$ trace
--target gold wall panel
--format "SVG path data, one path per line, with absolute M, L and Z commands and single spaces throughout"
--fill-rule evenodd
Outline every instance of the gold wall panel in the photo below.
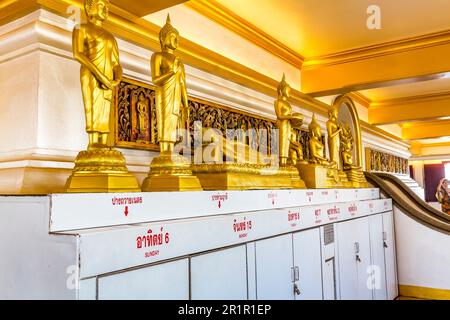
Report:
M 151 85 L 128 79 L 124 79 L 116 90 L 115 101 L 116 116 L 115 145 L 118 147 L 143 150 L 159 151 L 157 136 L 157 128 L 155 104 L 155 88 Z M 277 148 L 278 140 L 271 141 L 271 131 L 277 128 L 274 120 L 203 100 L 189 97 L 190 121 L 191 136 L 194 131 L 194 122 L 201 121 L 204 128 L 214 128 L 220 130 L 225 138 L 227 130 L 240 129 L 248 133 L 253 133 L 253 137 L 245 139 L 245 143 L 250 145 L 257 150 L 264 153 L 271 154 L 270 145 Z M 297 130 L 298 140 L 303 146 L 305 160 L 309 159 L 308 132 L 304 130 Z M 139 102 L 142 110 L 142 104 L 147 105 L 147 111 L 145 117 L 145 130 L 139 130 L 139 115 L 138 106 Z M 267 143 L 260 143 L 260 134 L 263 129 L 267 130 Z
M 403 158 L 390 154 L 378 151 L 370 148 L 366 148 L 366 170 L 370 172 L 370 171 L 391 173 L 404 174 L 409 174 L 409 164 L 408 159 Z

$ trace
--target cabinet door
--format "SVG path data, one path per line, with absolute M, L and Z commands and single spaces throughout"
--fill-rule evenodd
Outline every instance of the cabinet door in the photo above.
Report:
M 386 280 L 385 257 L 383 235 L 383 223 L 382 214 L 377 214 L 379 215 L 369 216 L 370 232 L 371 256 L 371 268 L 369 271 L 369 276 L 372 280 L 368 280 L 368 285 L 372 285 L 373 290 L 373 294 L 374 300 L 386 300 L 387 296 L 386 287 Z
M 368 217 L 358 219 L 344 222 L 338 224 L 338 242 L 340 293 L 341 299 L 348 300 L 354 300 L 358 299 L 365 300 L 372 300 L 372 287 L 368 285 L 371 262 L 369 232 L 369 222 Z
M 194 300 L 242 300 L 247 299 L 247 260 L 246 245 L 198 256 L 191 257 L 191 298 Z
M 322 287 L 321 249 L 320 232 L 320 228 L 308 230 L 293 234 L 294 261 L 295 275 L 296 284 L 299 290 L 295 297 L 296 300 L 323 300 Z
M 337 292 L 337 283 L 338 285 L 337 276 L 337 267 L 336 248 L 335 229 L 336 225 L 332 224 L 331 225 L 327 225 L 320 228 L 321 236 L 322 276 L 323 298 L 325 300 L 334 300 L 338 299 Z
M 293 267 L 293 259 L 292 234 L 255 242 L 256 260 L 256 275 L 257 299 L 262 300 L 294 300 Z
M 393 212 L 387 212 L 383 214 L 384 243 L 384 249 L 386 268 L 387 299 L 392 300 L 398 298 L 398 286 L 397 273 L 395 245 L 394 226 L 393 216 Z
M 187 259 L 161 264 L 154 266 L 108 276 L 98 278 L 98 298 L 101 300 L 185 300 L 189 299 L 189 263 Z

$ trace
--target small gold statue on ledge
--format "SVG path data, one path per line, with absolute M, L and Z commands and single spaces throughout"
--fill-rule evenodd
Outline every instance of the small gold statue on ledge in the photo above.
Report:
M 328 143 L 330 159 L 331 165 L 339 170 L 340 168 L 340 137 L 342 130 L 338 121 L 338 110 L 335 106 L 329 109 L 329 119 L 326 124 L 328 133 Z
M 348 179 L 353 187 L 358 188 L 364 188 L 369 187 L 361 167 L 354 166 L 354 161 L 352 153 L 354 145 L 354 140 L 352 132 L 350 127 L 347 123 L 342 126 L 341 137 L 341 144 L 340 148 L 342 157 L 343 165 L 344 172 L 346 173 Z
M 179 191 L 202 190 L 199 179 L 192 175 L 191 161 L 173 151 L 177 140 L 178 129 L 188 129 L 189 111 L 184 65 L 176 55 L 175 51 L 178 47 L 179 33 L 172 25 L 168 14 L 166 23 L 160 32 L 159 37 L 162 52 L 153 53 L 151 61 L 152 80 L 156 87 L 156 106 L 158 137 L 160 149 L 160 156 L 153 159 L 149 175 L 143 182 L 142 191 Z M 183 137 L 187 138 L 187 134 Z
M 285 78 L 285 74 L 283 74 L 283 78 L 278 87 L 278 98 L 275 102 L 275 110 L 277 118 L 277 124 L 279 131 L 279 157 L 281 166 L 287 165 L 290 157 L 290 152 L 292 136 L 292 128 L 300 129 L 303 123 L 304 116 L 299 113 L 293 113 L 291 105 L 288 101 L 291 89 Z M 302 160 L 303 158 L 303 151 L 298 157 Z
M 136 178 L 128 172 L 123 154 L 109 147 L 112 124 L 111 119 L 112 100 L 115 87 L 119 85 L 122 78 L 122 68 L 119 61 L 119 52 L 117 43 L 113 35 L 103 28 L 103 22 L 108 18 L 110 6 L 110 0 L 85 0 L 85 9 L 88 19 L 87 23 L 75 27 L 73 34 L 73 51 L 74 57 L 81 65 L 81 85 L 85 110 L 86 128 L 89 139 L 88 150 L 80 152 L 75 161 L 75 167 L 71 176 L 68 180 L 66 186 L 67 192 L 115 192 L 140 191 Z
M 322 141 L 322 134 L 320 125 L 318 123 L 314 114 L 311 122 L 309 126 L 309 141 L 310 157 L 308 163 L 300 163 L 298 166 L 301 177 L 305 182 L 307 187 L 315 189 L 318 188 L 333 188 L 341 186 L 337 169 L 328 160 L 325 156 L 325 147 Z

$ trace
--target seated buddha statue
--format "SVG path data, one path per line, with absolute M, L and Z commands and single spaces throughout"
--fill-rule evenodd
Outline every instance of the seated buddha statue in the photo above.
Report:
M 325 149 L 324 145 L 322 141 L 322 137 L 320 125 L 317 122 L 316 118 L 314 113 L 311 123 L 308 128 L 309 128 L 310 140 L 309 139 L 310 157 L 309 162 L 312 164 L 318 164 L 324 166 L 328 166 L 330 165 L 329 161 L 325 158 L 324 153 Z

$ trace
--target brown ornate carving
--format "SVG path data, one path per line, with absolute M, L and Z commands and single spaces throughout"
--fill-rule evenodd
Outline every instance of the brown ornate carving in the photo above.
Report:
M 116 147 L 158 151 L 157 130 L 155 104 L 155 94 L 153 86 L 128 79 L 124 79 L 116 90 L 115 104 L 116 112 Z M 241 111 L 232 108 L 193 98 L 188 98 L 191 111 L 190 120 L 190 129 L 192 137 L 194 133 L 194 123 L 199 120 L 205 128 L 214 128 L 219 130 L 227 137 L 227 130 L 235 130 L 240 129 L 246 133 L 242 141 L 250 145 L 255 149 L 265 154 L 271 154 L 271 147 L 278 149 L 278 137 L 272 139 L 272 130 L 276 128 L 276 121 Z M 138 103 L 145 103 L 148 107 L 144 134 L 140 133 Z M 305 159 L 309 159 L 309 149 L 308 144 L 309 136 L 306 130 L 297 130 L 298 141 L 303 145 Z
M 385 172 L 390 173 L 405 174 L 409 174 L 409 168 L 408 159 L 403 158 L 390 154 L 378 151 L 370 148 L 366 148 L 366 170 L 368 171 Z

